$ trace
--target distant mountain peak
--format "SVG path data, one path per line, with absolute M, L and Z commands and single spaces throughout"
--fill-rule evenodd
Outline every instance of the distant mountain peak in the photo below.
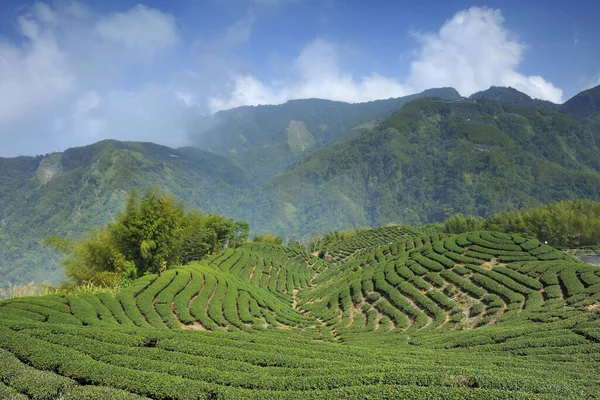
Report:
M 482 98 L 486 98 L 493 99 L 501 101 L 502 98 L 518 99 L 527 99 L 531 100 L 532 98 L 526 94 L 510 86 L 506 87 L 498 86 L 491 86 L 488 89 L 474 93 L 469 97 L 473 99 Z
M 419 94 L 423 97 L 440 97 L 448 100 L 453 99 L 458 99 L 462 98 L 461 94 L 453 87 L 442 87 L 438 88 L 433 88 L 425 90 Z
M 586 90 L 576 95 L 563 104 L 560 111 L 577 119 L 584 119 L 592 115 L 600 113 L 600 85 Z
M 554 109 L 558 109 L 558 105 L 549 101 L 534 99 L 525 93 L 521 92 L 514 88 L 510 87 L 491 86 L 489 89 L 472 94 L 469 98 L 472 99 L 489 99 L 512 104 L 518 105 L 531 106 Z

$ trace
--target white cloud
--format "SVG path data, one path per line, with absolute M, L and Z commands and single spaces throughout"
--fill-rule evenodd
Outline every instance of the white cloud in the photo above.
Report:
M 410 93 L 410 89 L 395 79 L 382 76 L 376 73 L 356 79 L 351 74 L 341 70 L 337 49 L 334 44 L 324 40 L 317 39 L 304 48 L 300 55 L 294 60 L 295 72 L 295 80 L 286 85 L 279 82 L 275 84 L 264 83 L 252 75 L 234 75 L 230 91 L 226 96 L 214 96 L 209 99 L 209 106 L 212 112 L 244 105 L 273 104 L 279 104 L 291 99 L 304 98 L 322 98 L 350 102 L 361 102 L 384 98 L 399 97 Z
M 169 86 L 150 84 L 136 91 L 112 90 L 105 96 L 106 100 L 102 102 L 94 114 L 98 118 L 104 121 L 104 125 L 101 135 L 105 138 L 116 138 L 120 140 L 141 141 L 150 141 L 171 146 L 179 146 L 186 142 L 185 124 L 187 116 L 195 111 L 184 106 L 176 88 Z
M 148 132 L 147 140 L 161 140 L 153 126 L 166 129 L 165 121 L 174 124 L 171 114 L 176 114 L 173 104 L 184 107 L 182 101 L 175 98 L 174 86 L 163 83 L 161 97 L 156 95 L 159 90 L 148 90 L 149 82 L 134 84 L 128 94 L 135 99 L 127 102 L 123 91 L 118 90 L 121 79 L 130 67 L 146 62 L 159 69 L 162 59 L 142 57 L 154 55 L 176 44 L 178 40 L 174 17 L 155 9 L 139 5 L 125 12 L 104 16 L 96 14 L 81 3 L 70 1 L 50 5 L 40 2 L 25 10 L 17 21 L 19 39 L 0 38 L 0 157 L 53 151 L 76 145 L 88 144 L 103 137 L 144 139 L 144 132 Z M 127 119 L 125 115 L 145 106 L 152 110 L 154 122 L 148 122 L 149 116 L 144 118 L 144 129 L 136 129 L 135 118 Z M 149 96 L 150 100 L 144 101 L 143 96 Z M 157 104 L 164 101 L 164 108 Z
M 189 116 L 194 113 L 193 104 L 185 103 L 192 100 L 177 89 L 170 86 L 154 85 L 150 84 L 136 91 L 111 90 L 102 96 L 95 91 L 89 91 L 80 96 L 71 106 L 71 115 L 67 118 L 57 118 L 54 122 L 54 131 L 61 136 L 65 133 L 70 133 L 71 146 L 91 143 L 104 139 L 115 139 L 131 141 L 149 141 L 177 147 L 186 142 L 185 124 Z
M 151 55 L 166 48 L 173 46 L 177 41 L 177 35 L 175 21 L 173 16 L 156 9 L 153 9 L 143 5 L 139 5 L 126 12 L 115 13 L 98 21 L 95 27 L 98 34 L 105 39 L 123 45 L 128 48 L 136 50 L 148 55 Z
M 253 14 L 250 13 L 245 17 L 235 22 L 229 26 L 225 34 L 224 45 L 229 46 L 234 46 L 238 44 L 244 43 L 249 41 L 253 24 L 255 23 L 256 19 Z
M 254 73 L 247 61 L 234 52 L 250 41 L 257 16 L 250 12 L 212 36 L 201 30 L 197 38 L 188 38 L 191 45 L 187 52 L 171 53 L 174 57 L 157 56 L 186 42 L 179 38 L 176 17 L 141 4 L 123 12 L 100 15 L 77 1 L 49 3 L 39 2 L 29 8 L 16 22 L 18 39 L 0 38 L 0 156 L 50 152 L 107 138 L 151 141 L 176 146 L 186 144 L 185 127 L 195 115 L 244 105 L 277 104 L 296 98 L 319 98 L 355 102 L 402 96 L 432 87 L 454 86 L 464 95 L 496 85 L 510 85 L 535 97 L 558 101 L 562 98 L 562 91 L 540 76 L 527 76 L 517 71 L 526 50 L 506 29 L 500 11 L 475 7 L 458 13 L 436 32 L 416 35 L 419 47 L 413 54 L 409 74 L 405 77 L 385 76 L 375 71 L 359 75 L 353 74 L 346 59 L 346 47 L 321 39 L 310 42 L 293 58 L 281 60 L 282 67 L 267 80 Z M 264 3 L 280 3 L 276 0 L 255 0 Z M 399 49 L 398 54 L 406 53 L 408 49 Z M 133 74 L 139 67 L 143 74 Z
M 590 80 L 586 83 L 582 89 L 583 90 L 585 90 L 593 88 L 600 85 L 600 72 L 596 77 Z
M 100 103 L 100 97 L 96 91 L 92 90 L 87 92 L 76 100 L 74 104 L 74 112 L 77 114 L 84 114 L 88 113 L 94 109 L 97 108 Z
M 562 102 L 562 90 L 539 76 L 524 76 L 516 70 L 523 57 L 524 45 L 511 38 L 511 34 L 504 26 L 504 19 L 500 10 L 474 7 L 467 10 L 459 12 L 451 19 L 447 21 L 437 33 L 415 34 L 421 45 L 417 59 L 411 63 L 411 71 L 407 82 L 418 91 L 432 87 L 451 86 L 455 88 L 463 95 L 467 96 L 477 91 L 486 89 L 493 85 L 500 86 L 511 86 L 534 97 L 559 103 Z
M 180 100 L 186 107 L 192 107 L 197 106 L 197 102 L 196 97 L 195 95 L 188 91 L 175 90 L 175 94 L 176 98 Z
M 292 80 L 282 85 L 269 84 L 250 74 L 234 75 L 228 95 L 214 96 L 209 99 L 209 107 L 214 111 L 245 105 L 278 104 L 290 99 L 315 97 L 350 102 L 360 102 L 392 97 L 398 97 L 435 87 L 452 86 L 465 96 L 492 86 L 511 86 L 533 97 L 561 103 L 563 91 L 540 76 L 526 76 L 518 72 L 517 68 L 522 60 L 525 46 L 512 38 L 510 33 L 504 26 L 504 19 L 500 10 L 473 7 L 458 13 L 443 25 L 438 33 L 415 34 L 420 46 L 410 67 L 410 72 L 405 82 L 393 77 L 386 77 L 374 72 L 367 76 L 356 78 L 341 68 L 337 47 L 333 43 L 318 39 L 307 45 L 294 61 L 296 74 Z
M 228 98 L 213 97 L 209 99 L 209 105 L 211 112 L 247 105 L 272 104 L 279 104 L 285 101 L 285 97 L 279 95 L 271 88 L 261 82 L 257 79 L 250 75 L 246 76 L 239 76 L 235 77 L 231 90 L 227 97 Z
M 85 93 L 76 100 L 73 105 L 73 109 L 70 127 L 75 134 L 85 140 L 98 140 L 102 138 L 102 133 L 105 127 L 105 121 L 94 115 L 94 110 L 98 109 L 101 103 L 101 98 L 96 91 L 92 90 Z M 64 120 L 60 119 L 55 124 L 56 132 L 65 129 Z
M 45 30 L 34 17 L 24 16 L 19 19 L 19 31 L 24 38 L 21 44 L 15 44 L 8 42 L 0 42 L 0 126 L 21 119 L 31 108 L 42 107 L 52 104 L 57 98 L 61 98 L 73 90 L 75 83 L 75 78 L 68 64 L 67 57 L 60 47 L 52 33 Z

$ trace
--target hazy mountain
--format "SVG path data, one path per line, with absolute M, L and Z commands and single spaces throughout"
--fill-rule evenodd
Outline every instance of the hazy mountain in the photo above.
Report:
M 185 200 L 191 205 L 206 210 L 230 213 L 233 202 L 244 190 L 246 175 L 226 158 L 202 150 L 187 148 L 176 150 L 150 143 L 125 143 L 111 140 L 44 156 L 7 159 L 0 158 L 0 276 L 0 282 L 24 282 L 32 280 L 56 282 L 62 275 L 62 270 L 56 262 L 57 256 L 39 244 L 39 239 L 51 233 L 77 236 L 89 228 L 107 223 L 121 209 L 128 192 L 133 188 L 143 189 L 152 185 L 157 185 Z
M 493 86 L 488 89 L 473 94 L 468 98 L 473 99 L 489 99 L 518 105 L 548 108 L 556 110 L 560 107 L 559 105 L 545 100 L 533 99 L 529 96 L 511 87 L 497 87 Z
M 600 198 L 600 158 L 598 154 L 599 133 L 563 114 L 544 108 L 525 107 L 483 99 L 450 102 L 422 99 L 412 102 L 386 120 L 376 129 L 357 138 L 314 152 L 296 167 L 260 188 L 247 197 L 246 208 L 256 207 L 249 221 L 256 229 L 298 236 L 312 232 L 360 226 L 380 225 L 399 221 L 417 224 L 440 221 L 457 212 L 483 216 L 506 210 L 569 198 Z
M 238 164 L 251 177 L 254 184 L 259 184 L 271 179 L 314 150 L 361 134 L 372 129 L 380 122 L 409 101 L 423 97 L 438 97 L 449 100 L 460 99 L 459 93 L 453 88 L 429 89 L 421 93 L 399 98 L 352 104 L 342 102 L 318 99 L 293 100 L 281 105 L 246 106 L 219 112 L 200 121 L 195 135 L 192 139 L 199 147 L 228 157 Z
M 243 107 L 218 113 L 215 118 L 221 121 L 204 139 L 205 149 L 190 148 L 174 149 L 149 143 L 126 143 L 108 141 L 43 156 L 0 159 L 0 282 L 56 281 L 62 274 L 55 255 L 38 243 L 40 238 L 52 233 L 76 236 L 93 226 L 105 224 L 122 208 L 127 192 L 133 187 L 140 189 L 157 184 L 185 201 L 187 205 L 249 221 L 254 232 L 268 232 L 298 238 L 315 232 L 400 222 L 421 223 L 440 221 L 457 212 L 485 216 L 496 212 L 570 198 L 600 199 L 600 128 L 596 98 L 598 88 L 584 92 L 568 101 L 559 112 L 545 106 L 519 105 L 482 98 L 497 93 L 504 101 L 516 96 L 514 89 L 492 88 L 475 99 L 462 99 L 454 89 L 436 89 L 413 96 L 436 95 L 410 102 L 405 98 L 355 104 L 316 100 L 297 100 L 278 106 Z M 566 114 L 586 116 L 577 120 Z

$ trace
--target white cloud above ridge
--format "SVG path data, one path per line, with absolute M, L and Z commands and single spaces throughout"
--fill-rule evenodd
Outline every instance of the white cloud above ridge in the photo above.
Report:
M 585 90 L 593 88 L 597 86 L 600 86 L 600 72 L 596 77 L 589 80 L 587 82 L 582 88 L 582 90 Z
M 305 47 L 298 57 L 294 61 L 294 67 L 297 79 L 293 82 L 272 84 L 265 83 L 251 75 L 238 75 L 232 77 L 231 89 L 225 97 L 210 97 L 209 102 L 210 112 L 246 105 L 271 104 L 279 104 L 291 99 L 306 98 L 322 98 L 350 102 L 360 102 L 393 97 L 399 97 L 410 94 L 410 89 L 400 83 L 396 79 L 385 77 L 375 73 L 356 79 L 349 73 L 342 71 L 339 64 L 338 53 L 334 44 L 324 40 L 316 39 Z
M 355 76 L 344 60 L 342 45 L 318 38 L 306 45 L 290 63 L 292 73 L 266 81 L 232 62 L 235 50 L 252 39 L 252 30 L 259 17 L 250 11 L 224 30 L 217 39 L 206 38 L 217 58 L 226 54 L 210 71 L 177 64 L 168 77 L 156 76 L 125 89 L 120 79 L 132 65 L 153 66 L 161 61 L 161 55 L 184 42 L 179 36 L 176 17 L 141 4 L 123 12 L 98 15 L 75 1 L 60 6 L 38 3 L 19 19 L 20 41 L 0 40 L 0 126 L 1 156 L 58 150 L 107 138 L 151 141 L 174 146 L 186 144 L 186 125 L 195 115 L 244 105 L 275 104 L 298 98 L 322 98 L 350 102 L 360 102 L 406 95 L 433 87 L 453 86 L 464 96 L 491 86 L 511 86 L 532 96 L 558 102 L 562 101 L 562 91 L 540 76 L 527 76 L 517 71 L 527 47 L 513 38 L 506 28 L 500 10 L 474 7 L 457 13 L 436 32 L 416 34 L 418 48 L 413 54 L 408 77 L 385 76 L 376 71 Z M 13 140 L 22 142 L 21 147 L 3 146 Z
M 170 15 L 144 5 L 139 4 L 126 12 L 114 13 L 98 21 L 95 26 L 95 31 L 103 38 L 109 41 L 119 44 L 147 55 L 152 55 L 159 51 L 163 50 L 172 46 L 177 42 L 178 37 L 174 17 Z
M 462 95 L 467 96 L 491 86 L 510 86 L 533 97 L 558 103 L 562 102 L 563 92 L 541 76 L 527 76 L 518 72 L 517 68 L 522 61 L 525 45 L 511 38 L 511 34 L 505 27 L 501 11 L 488 8 L 473 7 L 457 13 L 435 33 L 414 33 L 420 47 L 411 63 L 409 76 L 403 81 L 395 77 L 385 77 L 373 71 L 372 75 L 355 78 L 341 68 L 334 43 L 318 39 L 307 45 L 294 61 L 297 73 L 295 79 L 282 87 L 263 82 L 251 74 L 232 76 L 231 89 L 227 95 L 211 97 L 209 101 L 211 112 L 244 105 L 279 104 L 291 99 L 316 97 L 349 102 L 360 102 L 392 97 L 398 97 L 435 87 L 455 87 Z
M 63 146 L 88 144 L 93 139 L 99 140 L 112 135 L 108 128 L 115 125 L 108 123 L 115 115 L 102 112 L 108 109 L 110 97 L 103 98 L 103 92 L 110 93 L 111 89 L 102 85 L 112 83 L 123 74 L 128 65 L 140 63 L 140 57 L 153 56 L 175 45 L 178 40 L 174 17 L 159 10 L 139 5 L 127 11 L 106 16 L 96 15 L 83 4 L 73 1 L 51 6 L 39 1 L 18 18 L 18 40 L 0 39 L 0 142 L 0 157 L 59 150 Z M 133 132 L 140 131 L 129 125 Z M 141 132 L 139 140 L 144 138 Z
M 251 32 L 253 25 L 256 21 L 256 17 L 250 12 L 246 17 L 242 18 L 235 22 L 227 28 L 224 38 L 224 42 L 222 45 L 230 46 L 234 46 L 240 44 L 248 42 L 250 39 Z
M 504 26 L 504 19 L 500 10 L 485 8 L 473 7 L 467 10 L 460 11 L 447 21 L 437 33 L 415 34 L 421 46 L 416 60 L 412 62 L 408 83 L 418 91 L 433 87 L 450 86 L 455 88 L 463 95 L 468 96 L 477 91 L 486 89 L 492 86 L 510 86 L 533 97 L 558 103 L 562 102 L 563 91 L 539 76 L 526 76 L 518 72 L 517 68 L 523 57 L 526 46 L 511 38 L 511 34 Z
M 18 46 L 6 41 L 0 43 L 0 126 L 22 118 L 31 109 L 37 107 L 43 107 L 72 91 L 75 85 L 75 78 L 68 65 L 67 56 L 62 50 L 52 34 L 44 31 L 42 26 L 34 19 L 22 16 L 19 20 L 19 32 L 25 39 L 26 45 Z

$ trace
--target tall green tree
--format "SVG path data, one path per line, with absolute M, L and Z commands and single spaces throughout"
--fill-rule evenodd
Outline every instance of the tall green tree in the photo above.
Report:
M 183 202 L 176 202 L 173 196 L 165 193 L 156 186 L 147 190 L 142 199 L 138 202 L 136 192 L 132 192 L 127 202 L 126 211 L 118 215 L 116 222 L 109 224 L 109 233 L 115 245 L 128 260 L 134 261 L 139 275 L 146 273 L 159 273 L 164 266 L 175 263 L 178 255 L 177 250 L 184 219 L 184 209 Z
M 486 219 L 478 217 L 467 217 L 460 215 L 453 216 L 445 222 L 445 230 L 449 233 L 459 233 L 477 230 L 490 230 L 521 234 L 555 246 L 583 246 L 596 245 L 600 243 L 600 202 L 588 200 L 573 200 L 547 204 L 540 207 L 510 212 L 500 213 Z
M 200 260 L 225 248 L 239 246 L 247 241 L 250 227 L 246 222 L 233 220 L 217 214 L 204 215 L 198 210 L 185 211 L 183 202 L 176 201 L 173 196 L 156 187 L 148 188 L 143 197 L 139 198 L 137 191 L 132 190 L 126 202 L 125 210 L 117 215 L 115 220 L 102 229 L 90 232 L 81 240 L 71 241 L 54 235 L 47 238 L 44 243 L 67 255 L 62 261 L 66 273 L 76 285 L 90 282 L 103 285 L 115 284 L 121 279 L 134 278 L 149 273 L 160 273 L 170 265 L 187 263 Z

